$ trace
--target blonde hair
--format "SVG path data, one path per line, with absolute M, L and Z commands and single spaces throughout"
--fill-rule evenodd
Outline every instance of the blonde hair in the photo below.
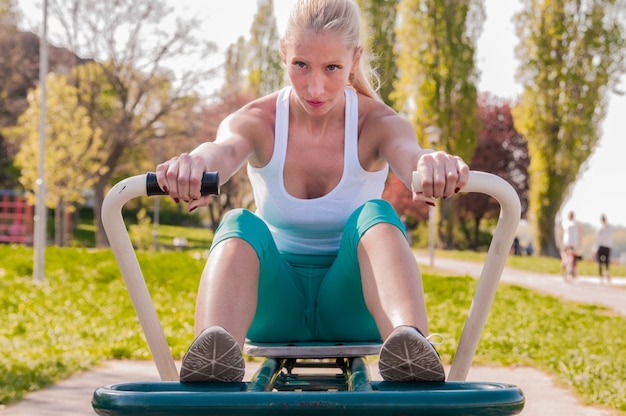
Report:
M 293 38 L 298 33 L 308 29 L 318 32 L 329 30 L 338 34 L 343 40 L 347 48 L 355 50 L 362 46 L 361 35 L 360 11 L 358 5 L 352 0 L 298 0 L 292 9 L 286 27 L 285 33 L 281 39 L 281 51 L 284 55 L 286 46 Z M 379 76 L 371 66 L 369 53 L 364 49 L 361 55 L 359 64 L 355 73 L 350 76 L 349 84 L 359 93 L 372 98 L 380 100 L 376 87 L 380 84 Z

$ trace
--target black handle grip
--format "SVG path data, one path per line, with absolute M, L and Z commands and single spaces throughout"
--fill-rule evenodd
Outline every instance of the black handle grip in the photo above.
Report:
M 201 185 L 201 195 L 205 196 L 208 195 L 218 195 L 220 190 L 219 187 L 219 172 L 204 172 Z M 158 185 L 155 172 L 148 172 L 146 175 L 146 186 L 147 196 L 168 195 Z

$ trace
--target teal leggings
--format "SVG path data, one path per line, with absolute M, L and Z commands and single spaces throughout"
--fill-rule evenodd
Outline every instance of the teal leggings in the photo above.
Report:
M 357 249 L 360 239 L 369 228 L 379 223 L 389 223 L 394 225 L 405 235 L 405 230 L 397 214 L 388 202 L 381 200 L 373 200 L 366 203 L 355 211 L 346 223 L 337 255 L 298 255 L 279 252 L 268 228 L 262 220 L 250 211 L 243 209 L 233 210 L 226 214 L 215 235 L 212 247 L 229 238 L 241 238 L 250 244 L 256 252 L 260 262 L 260 269 L 257 310 L 247 336 L 251 341 L 262 342 L 314 341 L 380 341 L 381 337 L 374 320 L 366 306 L 363 295 Z

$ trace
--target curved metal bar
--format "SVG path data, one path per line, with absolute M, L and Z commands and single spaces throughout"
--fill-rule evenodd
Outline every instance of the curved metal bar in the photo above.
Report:
M 521 206 L 519 197 L 511 185 L 499 176 L 485 172 L 471 171 L 468 183 L 460 192 L 474 192 L 483 193 L 496 199 L 501 206 L 500 216 L 494 233 L 470 309 L 448 377 L 448 381 L 462 381 L 466 379 L 498 285 L 507 258 L 511 249 L 521 214 Z M 418 173 L 413 172 L 413 190 L 417 192 L 422 188 Z
M 124 223 L 121 211 L 125 203 L 134 198 L 147 195 L 146 186 L 146 174 L 126 178 L 119 182 L 107 193 L 102 206 L 102 217 L 103 225 L 116 259 L 147 341 L 161 379 L 165 381 L 179 381 L 179 376 L 170 349 L 164 334 L 133 247 Z
M 133 176 L 120 181 L 107 193 L 102 206 L 102 219 L 104 228 L 115 256 L 152 354 L 161 379 L 165 381 L 179 381 L 179 376 L 170 349 L 165 337 L 153 303 L 122 217 L 122 209 L 125 203 L 134 198 L 143 196 L 162 195 L 166 194 L 158 186 L 154 172 L 149 172 L 146 174 Z M 219 194 L 219 176 L 215 171 L 203 174 L 201 194 Z

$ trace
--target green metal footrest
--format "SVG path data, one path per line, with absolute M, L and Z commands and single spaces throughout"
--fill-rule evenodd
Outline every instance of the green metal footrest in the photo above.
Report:
M 523 410 L 524 396 L 518 387 L 497 383 L 462 382 L 428 383 L 401 383 L 371 382 L 372 391 L 306 392 L 256 392 L 246 391 L 246 383 L 230 383 L 184 384 L 176 382 L 155 382 L 150 383 L 127 383 L 104 386 L 95 391 L 92 404 L 96 413 L 102 416 L 157 415 L 207 415 L 220 416 L 243 415 L 249 416 L 266 415 L 276 416 L 287 415 L 328 415 L 340 414 L 344 416 L 395 416 L 426 415 L 435 416 L 468 415 L 515 415 Z
M 249 382 L 233 383 L 188 383 L 170 382 L 126 383 L 104 386 L 95 391 L 92 402 L 94 410 L 101 416 L 146 415 L 207 415 L 220 416 L 243 415 L 249 416 L 264 415 L 278 416 L 285 415 L 318 415 L 339 414 L 347 416 L 393 416 L 428 415 L 437 416 L 460 415 L 513 415 L 521 412 L 524 405 L 524 395 L 516 386 L 499 383 L 472 382 L 410 383 L 395 383 L 370 380 L 368 368 L 362 357 L 328 360 L 305 360 L 299 364 L 295 359 L 266 359 Z M 329 367 L 334 367 L 336 373 L 329 372 Z

